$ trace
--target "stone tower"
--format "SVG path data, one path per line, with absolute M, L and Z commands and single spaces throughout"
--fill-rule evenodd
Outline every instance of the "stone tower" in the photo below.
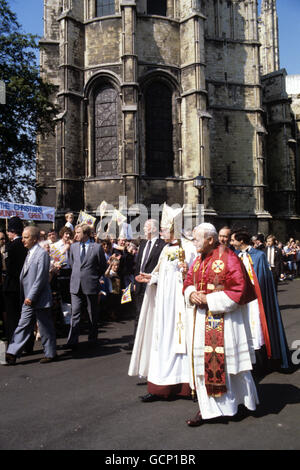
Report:
M 259 34 L 261 42 L 261 46 L 260 53 L 262 74 L 264 75 L 279 70 L 280 66 L 279 57 L 279 33 L 276 0 L 262 0 L 261 7 L 261 12 L 259 26 Z
M 295 136 L 295 116 L 291 107 L 292 101 L 289 97 L 286 89 L 287 73 L 285 69 L 280 69 L 279 52 L 279 39 L 276 0 L 262 0 L 261 9 L 261 15 L 259 21 L 259 36 L 261 44 L 261 65 L 262 105 L 265 113 L 264 118 L 267 130 L 264 142 L 264 152 L 266 179 L 266 198 L 265 205 L 272 215 L 270 223 L 270 228 L 284 238 L 285 234 L 295 234 L 295 227 L 299 227 L 299 220 L 297 202 L 299 198 L 299 169 L 297 143 Z
M 247 223 L 252 231 L 268 231 L 272 215 L 266 208 L 267 173 L 265 148 L 266 124 L 262 98 L 257 0 L 44 0 L 44 36 L 41 41 L 41 67 L 43 76 L 57 85 L 56 102 L 60 110 L 57 116 L 55 135 L 39 140 L 38 167 L 38 183 L 44 191 L 41 201 L 44 205 L 55 205 L 59 216 L 69 209 L 76 211 L 83 209 L 94 214 L 102 199 L 117 207 L 119 195 L 127 195 L 128 204 L 141 203 L 149 208 L 152 203 L 189 204 L 204 203 L 206 219 L 220 225 L 225 223 L 236 224 Z M 278 70 L 278 36 L 276 32 L 263 46 L 265 53 L 273 56 L 270 71 Z M 263 8 L 265 31 L 269 30 L 269 21 L 277 24 L 276 0 L 264 0 Z M 194 184 L 196 176 L 201 176 L 204 188 L 199 191 Z

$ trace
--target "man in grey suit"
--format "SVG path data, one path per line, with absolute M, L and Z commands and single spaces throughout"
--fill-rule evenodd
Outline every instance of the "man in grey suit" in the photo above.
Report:
M 30 226 L 25 228 L 22 234 L 22 241 L 25 247 L 29 250 L 20 275 L 21 298 L 23 302 L 20 319 L 7 350 L 6 361 L 8 365 L 14 365 L 17 357 L 22 351 L 25 345 L 32 333 L 37 319 L 45 356 L 40 362 L 45 363 L 52 362 L 57 358 L 56 353 L 56 337 L 54 324 L 51 311 L 52 301 L 52 296 L 49 281 L 49 269 L 50 259 L 48 253 L 38 245 L 39 235 L 39 228 Z
M 98 333 L 98 295 L 100 286 L 99 280 L 107 268 L 107 264 L 102 246 L 95 242 L 91 239 L 92 231 L 91 227 L 86 224 L 75 227 L 75 238 L 76 242 L 71 245 L 70 251 L 69 262 L 72 268 L 70 283 L 70 287 L 72 311 L 71 323 L 68 337 L 67 346 L 74 350 L 77 349 L 80 330 L 80 318 L 82 306 L 86 303 L 89 319 L 89 332 L 88 339 L 91 344 L 96 344 Z

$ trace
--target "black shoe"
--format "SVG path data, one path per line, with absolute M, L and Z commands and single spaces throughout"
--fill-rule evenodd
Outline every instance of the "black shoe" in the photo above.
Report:
M 54 362 L 58 360 L 58 356 L 57 355 L 51 358 L 49 357 L 45 357 L 40 360 L 41 365 L 42 364 L 46 364 L 52 362 Z
M 195 417 L 186 421 L 187 425 L 191 427 L 195 427 L 200 426 L 203 422 L 203 420 L 200 411 L 198 411 Z
M 140 398 L 142 402 L 152 402 L 157 401 L 161 399 L 159 396 L 149 393 L 147 394 L 138 398 Z
M 11 366 L 16 364 L 16 360 L 17 356 L 14 355 L 9 353 L 6 353 L 6 358 L 5 356 L 6 362 L 5 366 L 6 365 Z

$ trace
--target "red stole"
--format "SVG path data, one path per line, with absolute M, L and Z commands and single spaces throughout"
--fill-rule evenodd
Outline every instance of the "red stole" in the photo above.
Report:
M 213 314 L 209 311 L 207 311 L 205 322 L 205 350 L 204 354 L 205 370 L 205 385 L 209 396 L 218 397 L 227 392 L 225 377 L 225 364 L 224 341 L 224 314 Z M 194 284 L 197 290 L 202 290 L 207 294 L 224 290 L 226 277 L 227 251 L 220 247 L 220 249 L 215 249 L 210 256 L 201 262 L 196 262 L 194 266 L 194 281 L 197 273 L 198 282 Z

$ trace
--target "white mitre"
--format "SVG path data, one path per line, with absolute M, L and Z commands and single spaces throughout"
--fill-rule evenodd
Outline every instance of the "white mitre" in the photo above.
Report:
M 183 207 L 174 209 L 166 204 L 165 202 L 164 204 L 162 213 L 161 226 L 161 227 L 170 230 L 174 229 L 175 221 L 175 219 L 180 217 L 182 213 L 183 209 Z

